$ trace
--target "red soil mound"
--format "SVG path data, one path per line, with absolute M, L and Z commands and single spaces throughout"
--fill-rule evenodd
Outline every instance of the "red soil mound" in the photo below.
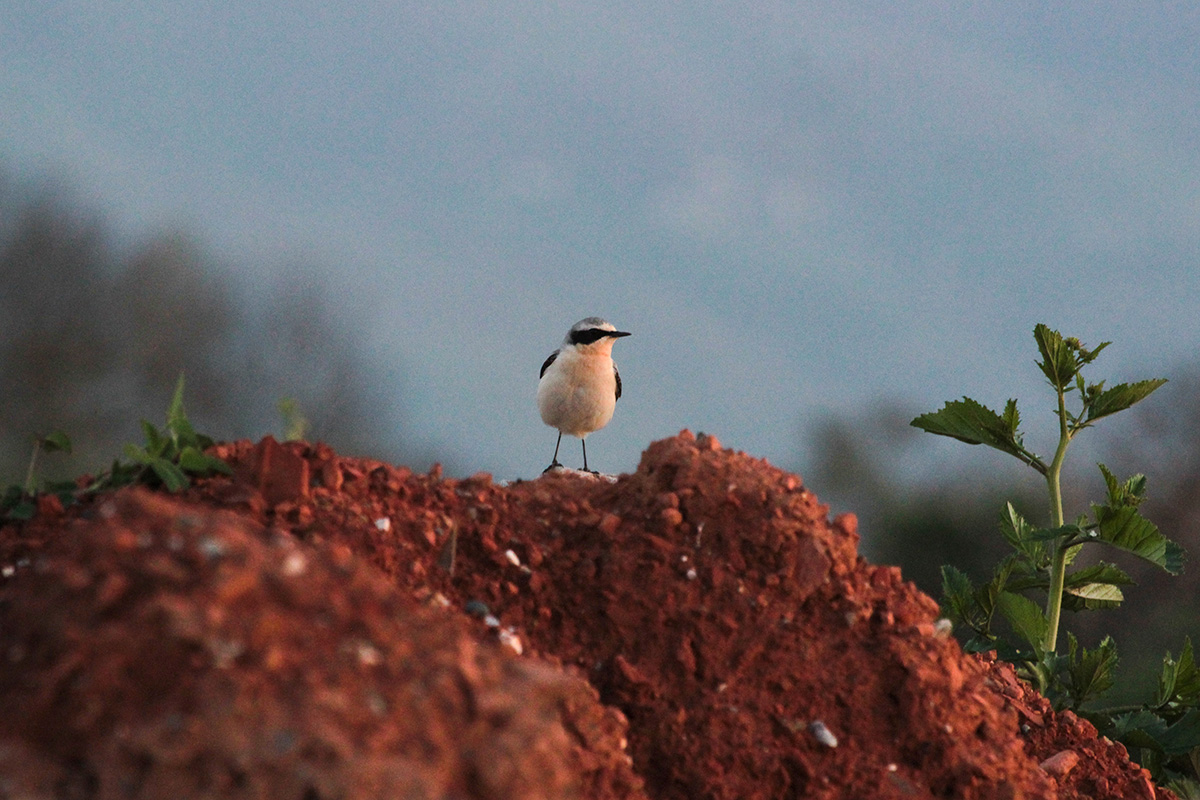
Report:
M 237 477 L 206 480 L 176 498 L 129 489 L 64 514 L 48 501 L 35 521 L 0 528 L 0 655 L 0 795 L 86 797 L 843 798 L 1154 798 L 1156 789 L 1122 751 L 1070 714 L 1057 715 L 1004 666 L 967 656 L 936 622 L 937 606 L 891 568 L 871 566 L 858 557 L 855 518 L 834 519 L 795 476 L 686 432 L 650 446 L 636 472 L 611 482 L 567 472 L 502 487 L 484 475 L 458 482 L 366 460 L 341 458 L 322 446 L 233 443 L 216 449 L 237 466 Z

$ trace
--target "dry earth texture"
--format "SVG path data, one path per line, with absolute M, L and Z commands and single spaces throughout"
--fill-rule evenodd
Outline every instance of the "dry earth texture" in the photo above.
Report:
M 937 621 L 937 605 L 890 567 L 873 566 L 858 556 L 855 517 L 833 518 L 797 477 L 686 431 L 647 449 L 636 472 L 611 481 L 566 472 L 500 486 L 484 474 L 458 481 L 365 459 L 345 458 L 320 445 L 235 442 L 212 449 L 235 466 L 235 477 L 206 478 L 178 496 L 133 487 L 63 508 L 43 497 L 35 519 L 0 529 L 0 798 L 259 798 L 311 800 L 342 798 L 656 798 L 855 798 L 1173 798 L 1085 721 L 1053 709 L 1002 665 L 965 654 Z

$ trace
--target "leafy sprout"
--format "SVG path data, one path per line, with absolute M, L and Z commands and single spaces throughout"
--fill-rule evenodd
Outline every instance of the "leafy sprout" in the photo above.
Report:
M 41 485 L 36 473 L 40 455 L 61 452 L 69 454 L 72 448 L 71 443 L 67 435 L 61 431 L 55 431 L 47 435 L 33 437 L 33 447 L 24 484 L 8 486 L 0 497 L 0 519 L 25 520 L 31 519 L 35 515 L 37 508 L 35 498 Z M 74 483 L 61 484 L 55 483 L 48 488 L 60 495 L 74 489 Z
M 231 469 L 223 460 L 207 454 L 203 451 L 215 443 L 210 437 L 197 433 L 188 419 L 184 407 L 183 398 L 185 382 L 181 373 L 167 413 L 166 427 L 161 430 L 146 420 L 140 421 L 146 440 L 143 445 L 126 444 L 123 451 L 129 463 L 115 462 L 110 470 L 90 486 L 90 491 L 139 483 L 163 486 L 172 492 L 182 491 L 190 485 L 189 476 L 200 477 L 216 473 L 231 474 Z
M 36 496 L 40 490 L 52 492 L 66 503 L 72 502 L 76 495 L 102 491 L 132 484 L 161 486 L 174 493 L 188 487 L 192 478 L 231 473 L 230 467 L 222 460 L 203 452 L 214 444 L 212 439 L 196 432 L 186 415 L 183 399 L 185 381 L 181 373 L 168 410 L 165 427 L 161 430 L 143 419 L 141 425 L 145 438 L 144 445 L 126 444 L 123 453 L 128 461 L 114 461 L 111 468 L 81 490 L 73 483 L 40 484 L 36 476 L 36 467 L 40 453 L 71 452 L 70 439 L 60 431 L 37 437 L 24 485 L 8 486 L 0 496 L 0 519 L 30 520 L 37 512 Z

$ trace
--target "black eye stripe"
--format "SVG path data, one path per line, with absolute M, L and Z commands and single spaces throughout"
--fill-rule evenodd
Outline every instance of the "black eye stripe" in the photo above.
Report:
M 589 344 L 610 335 L 611 332 L 597 328 L 593 328 L 577 331 L 572 331 L 570 337 L 571 343 L 576 345 L 585 344 Z

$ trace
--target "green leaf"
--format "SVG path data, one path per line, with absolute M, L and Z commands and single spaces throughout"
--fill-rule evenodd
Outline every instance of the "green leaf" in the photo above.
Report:
M 1178 663 L 1176 681 L 1174 701 L 1184 704 L 1196 705 L 1200 703 L 1200 672 L 1195 661 L 1190 637 L 1185 637 L 1184 643 Z
M 943 599 L 941 605 L 943 613 L 954 622 L 959 622 L 974 628 L 973 622 L 981 617 L 975 595 L 975 590 L 969 578 L 965 573 L 950 565 L 943 565 L 941 569 L 942 579 Z
M 33 518 L 36 514 L 36 505 L 26 500 L 23 500 L 10 507 L 5 513 L 6 517 L 13 520 L 27 521 Z
M 175 390 L 168 408 L 167 417 L 168 428 L 187 419 L 184 407 L 185 374 L 181 372 L 178 378 Z
M 1087 534 L 1079 524 L 1070 523 L 1054 528 L 1041 528 L 1032 530 L 1028 534 L 1029 541 L 1040 542 L 1058 539 L 1066 539 L 1087 538 Z
M 1099 562 L 1096 564 L 1081 568 L 1066 576 L 1065 586 L 1069 588 L 1075 586 L 1094 583 L 1116 585 L 1134 585 L 1135 583 L 1125 572 L 1116 565 L 1106 562 Z
M 1172 659 L 1170 652 L 1165 655 L 1159 681 L 1159 686 L 1155 701 L 1155 707 L 1162 707 L 1169 704 L 1184 705 L 1194 705 L 1200 701 L 1200 673 L 1195 662 L 1190 637 L 1186 637 L 1178 660 Z
M 1068 610 L 1075 611 L 1118 607 L 1124 599 L 1123 591 L 1118 587 L 1111 584 L 1099 583 L 1087 583 L 1065 588 L 1064 593 L 1063 604 Z
M 1109 504 L 1115 506 L 1121 503 L 1113 502 L 1121 497 L 1120 482 L 1112 472 L 1102 462 L 1097 465 L 1101 472 L 1106 484 L 1109 500 Z
M 1034 337 L 1042 358 L 1037 364 L 1052 386 L 1063 391 L 1068 387 L 1078 371 L 1078 364 L 1075 351 L 1064 339 L 1060 333 L 1043 324 L 1037 324 L 1034 330 Z
M 1098 356 L 1112 342 L 1103 342 L 1099 345 L 1090 351 L 1083 347 L 1083 345 L 1076 340 L 1068 339 L 1068 342 L 1074 341 L 1079 353 L 1079 360 L 1081 365 L 1089 364 L 1095 360 Z M 1103 382 L 1097 385 L 1102 387 Z
M 1143 709 L 1114 717 L 1112 738 L 1120 740 L 1128 747 L 1142 747 L 1162 751 L 1158 740 L 1167 730 L 1167 722 L 1161 717 L 1150 710 Z
M 184 374 L 181 371 L 177 384 L 167 415 L 167 428 L 178 451 L 187 446 L 195 446 L 197 435 L 186 415 L 183 398 L 185 382 Z
M 966 397 L 958 401 L 948 401 L 942 410 L 925 414 L 914 419 L 910 424 L 930 433 L 947 436 L 971 444 L 984 444 L 1015 456 L 1044 473 L 1045 467 L 1037 456 L 1027 451 L 1021 446 L 1017 432 L 1011 425 L 1019 419 L 1015 407 L 1015 401 L 1009 401 L 1004 417 L 971 398 Z
M 1074 563 L 1075 559 L 1082 549 L 1083 544 L 1076 544 L 1067 548 L 1065 558 L 1065 565 L 1069 566 Z
M 965 653 L 972 654 L 985 653 L 998 650 L 996 641 L 989 636 L 976 635 L 967 640 L 962 646 Z
M 1133 585 L 1134 581 L 1122 570 L 1115 565 L 1103 562 L 1080 569 L 1067 575 L 1064 582 L 1064 606 L 1070 610 L 1075 611 L 1117 607 L 1125 599 L 1119 585 Z
M 69 438 L 63 431 L 59 430 L 51 433 L 40 440 L 40 446 L 46 453 L 63 452 L 70 454 L 72 450 L 71 442 Z
M 1152 379 L 1129 384 L 1119 384 L 1099 394 L 1089 405 L 1087 411 L 1087 420 L 1091 422 L 1126 409 L 1143 399 L 1158 388 L 1167 382 L 1166 379 Z
M 1200 800 L 1200 782 L 1189 778 L 1180 776 L 1166 781 L 1164 785 L 1178 796 L 1182 800 Z
M 135 462 L 141 464 L 148 465 L 159 456 L 145 449 L 130 443 L 126 443 L 123 448 L 123 452 L 126 457 Z M 117 466 L 114 463 L 114 472 Z
M 1137 473 L 1122 483 L 1115 476 L 1102 462 L 1098 465 L 1106 484 L 1108 495 L 1107 507 L 1114 510 L 1126 506 L 1138 506 L 1146 499 L 1146 476 Z
M 168 460 L 161 458 L 156 458 L 149 461 L 149 466 L 162 482 L 167 489 L 172 492 L 177 492 L 187 488 L 191 484 L 184 472 L 175 464 Z
M 1101 515 L 1097 529 L 1089 533 L 1089 537 L 1124 550 L 1160 567 L 1171 574 L 1178 574 L 1183 570 L 1184 552 L 1180 546 L 1163 536 L 1154 524 L 1139 514 L 1136 508 L 1127 506 Z
M 1071 657 L 1065 654 L 1061 655 L 1049 650 L 1049 652 L 1040 652 L 1036 658 L 1029 658 L 1027 654 L 1019 654 L 1020 663 L 1016 664 L 1018 676 L 1030 681 L 1039 692 L 1052 701 L 1056 710 L 1061 710 L 1069 703 L 1069 695 L 1067 673 L 1072 661 Z
M 1041 654 L 1049 624 L 1042 610 L 1035 602 L 1024 596 L 1005 591 L 1000 593 L 996 600 L 997 607 L 1019 637 L 1032 646 L 1035 652 Z
M 1015 399 L 1009 399 L 1006 403 L 1005 409 L 1001 418 L 1014 440 L 1020 443 L 1020 439 L 1018 434 L 1020 423 L 1020 416 Z
M 1115 642 L 1107 635 L 1094 650 L 1084 648 L 1076 661 L 1078 643 L 1073 635 L 1068 634 L 1070 668 L 1067 673 L 1069 688 L 1076 707 L 1107 692 L 1114 684 L 1114 672 L 1118 659 Z
M 1049 556 L 1048 551 L 1043 542 L 1032 538 L 1034 527 L 1026 521 L 1010 501 L 1006 506 L 1006 513 L 1002 515 L 1000 528 L 1003 536 L 1013 548 L 1022 554 L 1035 566 L 1043 566 L 1047 561 Z
M 154 425 L 143 419 L 141 425 L 146 441 L 145 451 L 155 458 L 166 454 L 171 444 L 170 439 L 162 434 Z
M 180 455 L 179 466 L 186 472 L 205 475 L 211 472 L 218 472 L 224 474 L 232 474 L 232 470 L 227 463 L 216 457 L 205 454 L 195 447 L 190 446 L 184 448 Z
M 1196 747 L 1200 747 L 1200 709 L 1192 708 L 1169 726 L 1165 732 L 1158 737 L 1158 743 L 1164 753 L 1169 756 L 1180 755 L 1187 753 Z

